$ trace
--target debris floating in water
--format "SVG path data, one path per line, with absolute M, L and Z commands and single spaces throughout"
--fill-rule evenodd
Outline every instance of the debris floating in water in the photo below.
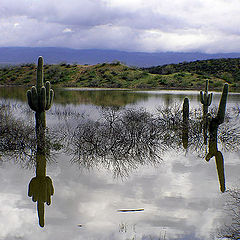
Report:
M 144 211 L 144 209 L 120 209 L 122 210 L 118 210 L 118 212 L 133 212 Z

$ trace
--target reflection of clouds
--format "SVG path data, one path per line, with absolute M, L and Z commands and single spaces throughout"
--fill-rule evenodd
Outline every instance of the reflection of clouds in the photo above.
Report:
M 81 171 L 70 165 L 68 156 L 61 155 L 58 161 L 58 166 L 50 166 L 48 173 L 53 179 L 56 192 L 53 198 L 53 204 L 46 209 L 46 230 L 39 231 L 35 206 L 25 200 L 23 205 L 19 203 L 27 198 L 26 192 L 22 191 L 23 196 L 14 194 L 20 185 L 25 186 L 28 182 L 25 175 L 21 176 L 22 171 L 10 165 L 2 169 L 4 179 L 10 180 L 0 183 L 1 190 L 4 184 L 8 183 L 13 194 L 7 197 L 11 201 L 0 200 L 1 209 L 4 213 L 0 220 L 0 225 L 3 230 L 3 236 L 21 236 L 25 239 L 31 239 L 34 233 L 34 239 L 65 239 L 67 235 L 69 239 L 84 239 L 88 238 L 99 239 L 121 239 L 122 237 L 118 232 L 119 223 L 126 223 L 130 226 L 136 225 L 136 231 L 139 238 L 145 234 L 159 236 L 159 231 L 165 228 L 168 238 L 178 238 L 192 235 L 192 239 L 202 238 L 209 239 L 209 233 L 215 226 L 221 214 L 221 204 L 215 162 L 206 163 L 205 160 L 187 153 L 187 157 L 172 151 L 164 156 L 162 164 L 156 169 L 150 166 L 142 166 L 132 174 L 124 181 L 113 179 L 110 171 L 102 169 L 96 169 Z M 227 184 L 231 184 L 234 179 L 239 175 L 239 153 L 227 153 L 225 157 L 225 162 Z M 144 212 L 138 213 L 118 213 L 117 210 L 123 208 L 129 209 L 138 208 L 145 208 Z M 83 225 L 82 229 L 77 228 L 78 223 Z M 5 217 L 9 211 L 11 214 L 5 219 Z M 27 217 L 20 218 L 23 214 Z M 16 223 L 11 227 L 11 222 Z M 17 176 L 18 182 L 14 182 Z
M 195 235 L 194 239 L 201 238 L 208 239 L 210 230 L 214 227 L 220 214 L 220 204 L 217 198 L 219 194 L 218 189 L 217 176 L 213 176 L 212 170 L 216 171 L 214 164 L 210 167 L 202 159 L 188 158 L 179 155 L 174 157 L 166 157 L 157 170 L 152 167 L 142 168 L 125 181 L 113 179 L 111 174 L 106 170 L 79 171 L 75 166 L 69 165 L 67 156 L 62 156 L 57 167 L 51 166 L 48 173 L 53 179 L 56 192 L 51 206 L 46 208 L 46 229 L 40 233 L 37 224 L 37 216 L 35 210 L 35 206 L 25 200 L 26 207 L 15 209 L 19 201 L 27 198 L 26 192 L 22 191 L 23 195 L 14 200 L 6 202 L 1 201 L 1 206 L 7 206 L 13 209 L 12 213 L 13 223 L 15 218 L 20 222 L 14 226 L 23 227 L 22 235 L 26 239 L 30 239 L 30 233 L 39 233 L 33 239 L 63 239 L 67 236 L 71 239 L 85 239 L 90 237 L 94 239 L 121 239 L 123 235 L 119 233 L 119 223 L 127 223 L 130 229 L 124 236 L 132 237 L 134 233 L 131 227 L 136 223 L 136 234 L 139 239 L 145 234 L 159 236 L 159 232 L 166 228 L 167 239 L 187 235 Z M 5 228 L 5 237 L 12 232 L 17 236 L 18 231 L 7 227 L 5 217 L 1 219 L 1 228 Z M 144 212 L 134 213 L 118 213 L 117 210 L 122 208 L 130 209 L 135 208 L 145 208 Z M 20 170 L 11 166 L 3 173 L 6 177 L 15 175 L 13 173 Z M 28 182 L 18 176 L 22 186 Z M 10 181 L 11 189 L 14 193 L 14 182 Z M 26 218 L 20 218 L 21 214 L 26 214 Z M 77 224 L 82 224 L 83 228 L 78 228 Z M 194 163 L 190 168 L 190 162 Z M 55 173 L 54 179 L 51 173 Z
M 31 223 L 35 213 L 31 210 L 24 207 L 23 201 L 26 205 L 26 202 L 21 195 L 12 193 L 1 193 L 0 196 L 0 239 L 11 238 L 17 237 L 20 238 L 22 237 L 30 231 L 31 227 L 28 225 Z

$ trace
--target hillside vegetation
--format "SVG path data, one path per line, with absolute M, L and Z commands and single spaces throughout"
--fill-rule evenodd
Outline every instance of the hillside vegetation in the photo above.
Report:
M 82 65 L 61 63 L 56 65 L 44 65 L 44 71 L 45 81 L 50 81 L 53 85 L 61 87 L 89 87 L 112 88 L 157 88 L 194 89 L 204 88 L 205 80 L 209 79 L 211 89 L 221 89 L 224 83 L 227 82 L 231 85 L 232 89 L 240 90 L 240 72 L 239 67 L 240 59 L 219 59 L 217 60 L 209 60 L 167 65 L 142 69 L 134 67 L 129 67 L 119 62 L 105 63 L 94 65 Z M 19 66 L 2 66 L 0 69 L 0 85 L 23 85 L 27 86 L 31 85 L 35 85 L 36 73 L 36 64 L 24 64 Z
M 185 62 L 177 64 L 172 64 L 146 68 L 148 72 L 153 74 L 168 75 L 176 73 L 181 73 L 185 72 L 194 73 L 200 75 L 206 78 L 214 77 L 217 78 L 222 79 L 228 83 L 234 88 L 240 88 L 240 58 L 223 58 L 221 59 L 216 59 L 202 60 L 190 62 Z

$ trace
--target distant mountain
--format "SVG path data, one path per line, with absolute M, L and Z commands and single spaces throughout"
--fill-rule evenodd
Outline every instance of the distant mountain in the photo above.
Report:
M 2 47 L 0 50 L 0 64 L 12 64 L 31 63 L 35 63 L 38 57 L 39 56 L 43 56 L 46 63 L 50 64 L 64 62 L 68 63 L 89 64 L 94 64 L 106 62 L 111 62 L 117 60 L 131 66 L 145 67 L 156 66 L 167 64 L 193 61 L 198 60 L 212 59 L 227 58 L 240 58 L 240 53 L 207 54 L 195 52 L 188 53 L 166 52 L 155 53 L 135 52 L 128 52 L 113 50 L 105 50 L 93 49 L 85 50 L 64 48 L 46 47 L 30 48 L 32 47 Z

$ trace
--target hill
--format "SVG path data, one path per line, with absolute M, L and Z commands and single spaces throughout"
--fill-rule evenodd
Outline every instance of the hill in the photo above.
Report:
M 105 63 L 94 65 L 83 65 L 62 63 L 60 64 L 48 64 L 44 65 L 44 73 L 45 81 L 50 81 L 53 85 L 61 87 L 89 87 L 112 88 L 157 88 L 188 89 L 200 89 L 204 88 L 206 79 L 209 79 L 211 88 L 217 89 L 221 89 L 226 80 L 210 74 L 206 75 L 201 72 L 191 72 L 187 71 L 173 72 L 166 72 L 154 73 L 154 68 L 142 69 L 134 67 L 129 67 L 117 61 L 110 63 Z M 0 85 L 23 85 L 28 86 L 35 85 L 36 79 L 36 64 L 23 64 L 18 66 L 6 66 L 0 68 Z M 171 67 L 173 65 L 167 65 Z
M 129 66 L 146 67 L 168 64 L 193 61 L 197 60 L 225 58 L 235 58 L 240 57 L 240 53 L 230 53 L 208 54 L 193 52 L 183 53 L 185 52 L 159 52 L 155 53 L 137 52 L 128 52 L 112 50 L 90 49 L 72 49 L 66 48 L 44 47 L 32 47 L 34 48 L 26 47 L 2 47 L 0 50 L 0 64 L 12 64 L 35 63 L 38 56 L 43 56 L 47 64 L 59 64 L 60 62 L 83 64 L 87 64 L 94 65 L 100 63 L 107 62 L 109 63 L 115 60 L 119 60 Z
M 228 83 L 234 88 L 240 88 L 240 58 L 223 58 L 221 59 L 217 59 L 201 60 L 190 62 L 182 62 L 184 63 L 166 65 L 147 68 L 143 69 L 152 74 L 168 75 L 175 74 L 173 73 L 183 74 L 186 72 L 201 75 L 205 78 L 212 78 L 210 77 L 222 79 Z

